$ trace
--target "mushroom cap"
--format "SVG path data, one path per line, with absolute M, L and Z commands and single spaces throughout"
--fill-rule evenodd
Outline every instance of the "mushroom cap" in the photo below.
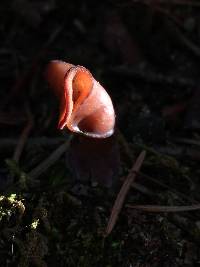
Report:
M 115 119 L 115 114 L 112 102 L 110 97 L 104 88 L 97 82 L 89 71 L 85 68 L 81 66 L 77 66 L 61 61 L 51 61 L 47 67 L 46 76 L 49 83 L 60 100 L 60 107 L 59 128 L 62 129 L 66 127 L 73 132 L 75 132 L 89 137 L 98 138 L 105 138 L 110 136 L 114 133 Z

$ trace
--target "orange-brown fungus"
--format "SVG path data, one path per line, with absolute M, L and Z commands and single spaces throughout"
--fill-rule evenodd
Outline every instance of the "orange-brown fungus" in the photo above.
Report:
M 79 100 L 77 99 L 81 98 L 81 99 L 86 97 L 89 93 L 92 87 L 92 78 L 90 74 L 87 72 L 82 70 L 77 72 L 73 80 L 73 86 L 72 84 L 73 90 L 73 100 L 74 102 L 78 100 L 79 103 Z

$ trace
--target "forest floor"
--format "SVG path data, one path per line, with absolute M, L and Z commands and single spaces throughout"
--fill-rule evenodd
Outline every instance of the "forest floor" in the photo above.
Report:
M 123 1 L 72 1 L 40 0 L 36 1 L 16 0 L 8 1 L 2 0 L 0 6 L 0 147 L 0 266 L 88 266 L 115 267 L 200 266 L 200 103 L 200 2 L 191 0 Z M 113 149 L 105 163 L 103 170 L 90 159 L 91 155 L 85 146 L 85 161 L 89 169 L 85 171 L 77 160 L 79 153 L 81 139 L 65 130 L 61 131 L 57 128 L 59 109 L 58 104 L 44 77 L 45 66 L 51 59 L 60 59 L 74 64 L 86 66 L 111 95 L 116 112 L 116 132 L 111 138 Z M 117 211 L 113 206 L 124 181 L 132 175 L 137 175 L 129 190 L 121 198 L 125 198 L 122 209 Z M 142 151 L 147 152 L 139 171 L 132 173 L 131 169 Z M 118 213 L 112 226 L 108 232 L 108 223 L 111 212 Z

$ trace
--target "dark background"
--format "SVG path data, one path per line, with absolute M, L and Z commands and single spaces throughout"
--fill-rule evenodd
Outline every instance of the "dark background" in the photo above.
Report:
M 0 186 L 1 195 L 0 202 L 0 266 L 170 266 L 199 266 L 200 218 L 198 211 L 178 212 L 177 206 L 193 206 L 199 203 L 200 182 L 199 178 L 200 142 L 200 90 L 199 81 L 200 63 L 200 2 L 191 0 L 123 1 L 36 1 L 20 0 L 6 1 L 2 0 L 0 4 Z M 59 159 L 48 159 L 58 147 L 69 138 L 69 132 L 57 130 L 58 112 L 58 102 L 45 81 L 44 72 L 46 64 L 53 59 L 59 59 L 88 68 L 107 90 L 112 98 L 116 113 L 116 133 L 113 140 L 115 148 L 113 154 L 109 154 L 109 160 L 115 162 L 110 180 L 100 185 L 93 184 L 85 178 L 78 166 L 74 169 L 68 162 L 75 160 L 69 152 L 63 153 Z M 147 156 L 134 186 L 130 191 L 113 232 L 105 240 L 102 236 L 115 200 L 124 179 L 141 150 L 146 150 Z M 176 208 L 174 213 L 152 213 L 125 207 L 127 203 L 140 205 L 171 206 Z M 41 173 L 34 178 L 33 171 L 39 165 Z M 49 168 L 43 168 L 40 164 L 46 160 L 50 163 Z M 103 177 L 105 173 L 96 168 L 96 173 Z M 82 179 L 77 181 L 77 173 Z M 114 185 L 108 188 L 107 184 Z

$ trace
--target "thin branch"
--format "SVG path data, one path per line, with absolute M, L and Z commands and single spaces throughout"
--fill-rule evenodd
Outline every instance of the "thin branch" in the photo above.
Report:
M 31 130 L 33 127 L 34 122 L 33 121 L 33 117 L 29 109 L 29 108 L 27 109 L 28 121 L 23 130 L 19 138 L 19 140 L 15 149 L 13 156 L 13 160 L 16 160 L 14 161 L 19 162 L 19 160 L 25 145 Z
M 184 33 L 181 32 L 177 26 L 173 24 L 172 27 L 173 25 L 173 29 L 176 33 L 176 36 L 179 41 L 189 50 L 193 53 L 194 56 L 199 57 L 200 57 L 200 47 L 188 38 L 187 37 Z
M 129 190 L 133 182 L 134 181 L 138 171 L 139 171 L 142 165 L 145 158 L 146 152 L 144 151 L 142 151 L 134 164 L 127 177 L 121 188 L 120 192 L 118 194 L 113 207 L 111 213 L 104 236 L 106 237 L 110 234 L 116 223 L 118 217 L 121 210 L 126 197 Z
M 200 3 L 198 2 L 186 0 L 171 0 L 173 1 L 165 0 L 157 0 L 155 1 L 157 5 L 168 5 L 168 6 L 172 5 L 183 6 L 200 7 Z M 144 0 L 132 0 L 132 3 L 139 3 L 147 5 L 151 5 L 155 2 L 154 1 Z
M 195 87 L 196 84 L 194 80 L 191 79 L 186 77 L 168 76 L 161 73 L 156 73 L 151 70 L 139 70 L 141 69 L 134 67 L 120 66 L 116 66 L 114 67 L 110 67 L 107 71 L 112 73 L 114 75 L 119 75 L 132 78 L 139 79 L 143 81 L 148 83 L 163 84 L 174 86 L 185 87 Z
M 0 111 L 0 124 L 13 125 L 18 125 L 25 122 L 26 121 L 26 117 L 19 113 L 17 115 L 15 111 L 15 113 L 10 113 L 10 114 L 6 112 Z
M 192 139 L 187 138 L 183 138 L 177 137 L 178 138 L 173 138 L 172 141 L 179 143 L 187 144 L 192 145 L 200 146 L 200 141 Z
M 31 81 L 38 69 L 40 65 L 41 60 L 44 58 L 48 51 L 48 49 L 57 38 L 62 31 L 64 27 L 64 25 L 61 25 L 61 26 L 55 29 L 51 34 L 47 40 L 43 45 L 41 49 L 36 55 L 33 59 L 31 63 L 30 62 L 30 67 L 26 70 L 24 74 L 21 74 L 20 78 L 16 81 L 13 87 L 9 93 L 6 97 L 4 101 L 3 107 L 5 107 L 9 102 L 13 100 L 13 99 L 18 93 L 22 94 L 24 89 L 27 88 L 28 85 Z
M 141 172 L 139 172 L 138 175 L 149 180 L 150 181 L 160 186 L 161 187 L 166 189 L 172 192 L 179 197 L 181 201 L 186 200 L 192 202 L 190 203 L 195 202 L 197 203 L 198 202 L 192 199 L 188 196 L 187 195 L 176 190 L 172 187 L 164 183 L 163 183 L 161 179 L 156 179 L 152 177 Z
M 29 173 L 29 175 L 32 179 L 36 179 L 43 173 L 58 160 L 65 151 L 66 151 L 70 144 L 72 139 L 72 135 L 71 135 L 66 142 L 61 145 L 46 159 L 42 162 Z
M 66 140 L 67 139 L 62 137 L 54 138 L 48 137 L 42 136 L 44 137 L 37 137 L 29 138 L 26 143 L 26 146 L 31 148 L 37 146 L 39 147 L 44 146 L 53 146 L 58 145 Z M 0 148 L 2 149 L 12 147 L 17 145 L 18 143 L 18 139 L 14 138 L 0 138 Z
M 131 205 L 127 204 L 126 207 L 133 209 L 142 210 L 142 211 L 151 212 L 181 212 L 190 211 L 199 210 L 200 208 L 200 204 L 197 204 L 189 206 L 168 206 L 150 205 Z

